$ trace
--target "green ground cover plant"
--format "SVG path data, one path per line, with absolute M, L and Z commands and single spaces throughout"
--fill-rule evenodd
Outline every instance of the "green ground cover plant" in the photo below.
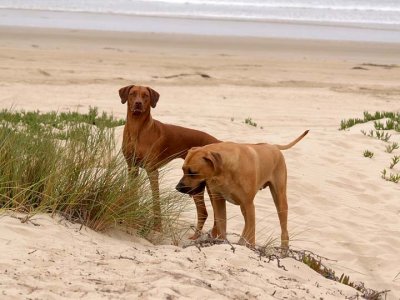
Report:
M 388 142 L 392 135 L 387 132 L 387 130 L 395 131 L 395 133 L 400 132 L 400 113 L 396 112 L 378 111 L 373 114 L 369 113 L 368 111 L 364 111 L 363 118 L 358 118 L 348 119 L 342 120 L 340 126 L 339 130 L 344 130 L 352 127 L 357 124 L 365 123 L 370 121 L 374 121 L 374 126 L 375 130 L 371 130 L 367 133 L 365 130 L 361 130 L 361 133 L 366 136 L 376 138 L 383 141 Z M 384 180 L 396 183 L 400 183 L 400 173 L 389 173 L 385 168 L 381 172 L 381 176 Z M 391 153 L 399 148 L 399 144 L 396 142 L 392 142 L 385 146 L 385 153 Z M 400 155 L 394 155 L 391 160 L 388 168 L 392 170 L 400 161 Z M 372 158 L 374 155 L 374 153 L 366 149 L 363 154 L 365 158 L 366 157 Z M 385 119 L 384 121 L 381 119 Z
M 257 123 L 251 118 L 249 117 L 245 119 L 244 123 L 254 127 L 257 127 Z
M 364 157 L 372 158 L 374 155 L 374 153 L 368 150 L 365 150 L 363 153 Z
M 67 111 L 69 112 L 57 112 L 53 111 L 45 113 L 38 111 L 16 111 L 7 109 L 3 109 L 0 113 L 0 120 L 2 123 L 15 124 L 24 124 L 29 128 L 36 129 L 41 126 L 50 126 L 62 130 L 70 123 L 81 123 L 94 125 L 100 128 L 110 128 L 126 124 L 124 119 L 117 119 L 105 112 L 99 115 L 98 108 L 94 107 L 89 107 L 88 113 L 82 113 Z
M 350 128 L 355 125 L 365 123 L 371 121 L 381 120 L 382 119 L 387 118 L 390 120 L 386 120 L 386 125 L 380 122 L 374 122 L 375 130 L 387 130 L 392 129 L 400 133 L 400 113 L 398 112 L 377 111 L 373 114 L 369 113 L 368 111 L 364 111 L 363 118 L 356 118 L 346 119 L 342 120 L 340 126 L 339 130 L 344 130 Z
M 384 180 L 396 183 L 399 183 L 400 181 L 400 174 L 392 173 L 390 173 L 388 174 L 386 169 L 383 169 L 383 171 L 381 173 Z
M 392 153 L 394 150 L 399 149 L 399 146 L 397 142 L 394 142 L 390 144 L 385 147 L 385 149 L 386 147 L 385 152 L 389 153 Z

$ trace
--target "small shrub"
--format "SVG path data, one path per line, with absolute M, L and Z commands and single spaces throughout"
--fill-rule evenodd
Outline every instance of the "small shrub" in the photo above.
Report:
M 382 131 L 375 130 L 370 130 L 368 134 L 364 133 L 368 136 L 371 137 L 376 137 L 376 138 L 386 142 L 388 142 L 391 136 L 389 133 Z
M 395 150 L 400 148 L 399 147 L 398 143 L 394 142 L 392 143 L 391 144 L 386 146 L 385 152 L 390 153 L 392 153 L 394 149 Z
M 368 134 L 369 137 L 374 137 L 374 131 L 372 130 L 370 130 Z
M 384 124 L 379 121 L 374 121 L 374 126 L 376 130 L 383 130 L 384 128 Z
M 254 127 L 257 127 L 257 123 L 252 120 L 253 119 L 249 117 L 245 119 L 245 124 L 246 124 L 250 125 Z
M 386 169 L 385 169 L 381 172 L 382 176 L 381 176 L 384 180 L 389 181 L 396 183 L 399 183 L 400 181 L 400 174 L 398 174 L 390 173 L 388 176 Z
M 391 173 L 388 180 L 389 181 L 396 183 L 399 183 L 400 181 L 400 174 L 393 174 Z
M 379 130 L 375 131 L 376 137 L 381 140 L 387 142 L 388 142 L 391 136 L 390 134 L 386 132 L 386 133 L 383 131 L 377 131 Z
M 399 163 L 400 159 L 400 156 L 396 156 L 396 154 L 393 158 L 392 156 L 392 160 L 390 165 L 390 169 L 394 169 L 393 168 L 397 163 Z
M 365 150 L 363 154 L 365 158 L 366 157 L 371 158 L 374 156 L 374 153 L 368 150 Z

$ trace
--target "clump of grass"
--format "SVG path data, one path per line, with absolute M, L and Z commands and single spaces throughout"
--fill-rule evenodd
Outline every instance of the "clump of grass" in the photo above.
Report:
M 3 110 L 2 114 L 9 120 L 0 124 L 0 212 L 22 212 L 31 215 L 44 212 L 52 214 L 59 214 L 71 221 L 78 222 L 95 230 L 104 230 L 117 225 L 132 228 L 144 236 L 150 232 L 154 225 L 153 202 L 149 181 L 142 173 L 133 178 L 128 176 L 125 162 L 122 156 L 115 153 L 114 129 L 107 128 L 120 123 L 103 113 L 100 122 L 96 117 L 97 109 L 89 116 L 74 113 L 68 116 L 68 125 L 63 124 L 65 120 L 56 113 L 50 113 L 42 115 L 38 112 L 32 113 L 14 113 Z M 176 221 L 183 208 L 182 197 L 176 193 L 161 193 L 160 198 L 162 209 L 161 217 L 164 223 L 169 225 Z M 94 120 L 95 124 L 86 122 L 81 120 Z
M 368 134 L 366 134 L 367 136 L 372 137 L 376 137 L 376 138 L 386 142 L 388 142 L 391 136 L 389 133 L 382 131 L 375 130 L 370 130 Z
M 394 150 L 399 149 L 399 146 L 397 142 L 394 142 L 386 146 L 385 152 L 390 153 L 392 153 Z
M 366 122 L 362 119 L 358 118 L 352 118 L 354 119 L 342 120 L 341 122 L 339 130 L 344 130 L 349 128 L 357 124 L 360 124 Z
M 4 125 L 5 123 L 15 125 L 19 124 L 24 126 L 30 130 L 37 130 L 38 128 L 49 127 L 53 127 L 60 130 L 64 130 L 71 123 L 77 124 L 78 123 L 94 125 L 100 128 L 110 128 L 126 124 L 124 119 L 115 119 L 112 115 L 108 115 L 105 111 L 100 116 L 97 107 L 89 107 L 88 113 L 68 112 L 61 112 L 59 113 L 54 111 L 45 113 L 41 113 L 40 111 L 15 111 L 4 109 L 0 112 L 0 119 Z
M 368 150 L 365 150 L 363 153 L 364 157 L 372 158 L 374 155 L 374 153 Z
M 396 156 L 392 157 L 392 160 L 390 165 L 390 169 L 394 169 L 393 168 L 397 163 L 399 163 L 400 159 L 400 156 L 394 155 Z
M 395 130 L 396 128 L 397 122 L 391 119 L 387 119 L 389 120 L 386 120 L 386 124 L 384 124 L 379 121 L 374 121 L 374 126 L 376 130 Z
M 396 183 L 399 183 L 400 181 L 400 174 L 398 174 L 392 173 L 388 174 L 386 169 L 383 169 L 382 173 L 381 171 L 382 176 L 381 176 L 384 180 Z
M 364 111 L 363 118 L 355 118 L 342 120 L 340 126 L 339 130 L 344 130 L 349 128 L 357 124 L 367 123 L 366 122 L 379 120 L 384 118 L 388 118 L 385 125 L 379 122 L 374 122 L 376 130 L 387 130 L 392 129 L 400 132 L 400 113 L 396 112 L 390 112 L 382 111 L 380 112 L 378 111 L 373 114 L 369 113 L 368 111 Z
M 377 138 L 383 141 L 388 142 L 391 136 L 391 135 L 386 132 L 386 133 L 383 131 L 378 131 L 378 129 L 375 133 L 376 137 Z
M 257 123 L 252 120 L 253 119 L 249 117 L 245 119 L 244 123 L 254 127 L 257 127 Z
M 361 133 L 366 136 L 373 137 L 388 143 L 392 135 L 384 131 L 392 130 L 400 132 L 400 112 L 386 112 L 384 111 L 380 112 L 378 111 L 372 114 L 364 110 L 364 115 L 362 119 L 360 118 L 350 119 L 346 120 L 342 120 L 340 126 L 339 130 L 343 130 L 351 127 L 357 124 L 374 121 L 374 126 L 375 130 L 371 130 L 367 133 L 365 130 L 361 130 Z M 381 177 L 386 180 L 396 183 L 400 182 L 400 174 L 394 173 L 388 174 L 387 170 L 383 169 Z M 393 142 L 385 146 L 385 152 L 390 153 L 399 148 L 399 144 L 397 142 Z M 400 156 L 395 155 L 392 159 L 389 168 L 392 169 L 400 162 Z M 366 157 L 372 158 L 374 154 L 371 151 L 365 150 L 363 154 L 365 158 Z M 385 122 L 379 120 L 386 118 Z

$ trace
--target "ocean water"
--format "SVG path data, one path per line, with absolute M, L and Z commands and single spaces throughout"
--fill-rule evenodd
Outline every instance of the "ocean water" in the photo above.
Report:
M 115 31 L 124 32 L 163 33 L 224 36 L 239 36 L 276 38 L 361 41 L 396 43 L 400 44 L 400 0 L 41 0 L 0 0 L 0 26 L 12 26 Z
M 247 0 L 129 0 L 0 0 L 0 8 L 51 11 L 99 13 L 108 14 L 118 14 L 140 16 L 154 16 L 180 18 L 208 19 L 252 21 L 313 22 L 335 24 L 377 25 L 387 27 L 400 25 L 400 0 Z

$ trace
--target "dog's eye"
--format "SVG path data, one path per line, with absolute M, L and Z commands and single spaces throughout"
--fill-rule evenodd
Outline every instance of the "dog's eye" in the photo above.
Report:
M 198 175 L 198 174 L 190 169 L 188 171 L 188 175 L 190 176 L 194 176 Z

